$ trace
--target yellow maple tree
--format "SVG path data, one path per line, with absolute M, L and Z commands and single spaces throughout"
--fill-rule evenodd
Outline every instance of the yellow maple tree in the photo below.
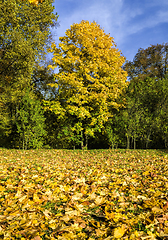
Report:
M 60 70 L 55 73 L 56 85 L 52 84 L 52 87 L 58 88 L 58 99 L 55 100 L 55 104 L 50 105 L 50 110 L 52 110 L 59 114 L 64 113 L 72 116 L 76 116 L 79 121 L 86 123 L 81 125 L 81 127 L 87 135 L 93 136 L 95 131 L 100 131 L 104 124 L 113 114 L 113 109 L 117 109 L 121 107 L 121 103 L 119 103 L 118 98 L 126 86 L 127 74 L 122 68 L 123 63 L 125 62 L 125 58 L 117 48 L 113 38 L 109 34 L 105 34 L 104 30 L 96 22 L 82 21 L 80 23 L 71 25 L 71 28 L 66 30 L 65 36 L 59 38 L 60 42 L 58 46 L 54 43 L 52 45 L 51 52 L 53 52 L 53 64 L 48 67 L 53 69 L 57 68 Z

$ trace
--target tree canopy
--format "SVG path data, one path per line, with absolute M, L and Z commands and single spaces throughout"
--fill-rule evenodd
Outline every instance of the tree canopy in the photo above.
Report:
M 0 2 L 0 78 L 0 130 L 5 134 L 11 133 L 16 119 L 21 100 L 27 89 L 33 87 L 32 77 L 36 63 L 42 61 L 50 44 L 51 27 L 57 24 L 57 14 L 53 13 L 54 8 L 51 0 L 46 0 L 38 4 L 38 7 L 28 3 L 27 1 L 17 0 L 6 0 Z
M 59 69 L 58 73 L 55 73 L 56 84 L 51 86 L 58 88 L 58 98 L 55 102 L 50 104 L 50 109 L 57 113 L 75 116 L 79 121 L 81 127 L 85 132 L 86 135 L 94 135 L 94 131 L 100 131 L 104 124 L 113 114 L 112 110 L 120 108 L 122 104 L 118 101 L 118 97 L 126 86 L 127 74 L 122 68 L 125 59 L 117 48 L 113 38 L 103 32 L 105 31 L 95 22 L 90 23 L 87 21 L 83 21 L 80 23 L 71 25 L 71 28 L 67 30 L 64 37 L 60 37 L 60 43 L 58 48 L 56 44 L 52 45 L 51 51 L 53 51 L 53 64 L 48 67 Z
M 125 65 L 125 68 L 128 73 L 128 74 L 131 79 L 134 77 L 143 78 L 143 79 L 147 77 L 155 77 L 160 79 L 164 78 L 167 74 L 168 70 L 168 44 L 166 43 L 167 44 L 162 44 L 152 45 L 146 49 L 140 48 L 134 58 L 132 62 L 131 61 L 127 61 Z
M 134 148 L 135 146 L 135 140 L 138 139 L 145 142 L 146 149 L 148 147 L 150 142 L 152 142 L 152 138 L 159 138 L 160 136 L 160 141 L 164 140 L 166 146 L 168 137 L 167 132 L 167 124 L 165 121 L 165 116 L 167 116 L 167 107 L 168 96 L 167 92 L 168 86 L 167 74 L 168 52 L 168 44 L 158 44 L 156 45 L 152 45 L 145 49 L 140 48 L 132 61 L 127 61 L 124 67 L 127 71 L 130 82 L 127 92 L 126 96 L 127 103 L 127 107 L 124 112 L 124 116 L 123 121 L 125 121 L 127 140 L 127 146 L 130 146 L 129 139 L 132 138 L 134 139 Z

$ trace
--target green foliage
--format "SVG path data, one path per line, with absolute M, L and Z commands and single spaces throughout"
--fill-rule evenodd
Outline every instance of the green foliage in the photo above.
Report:
M 118 114 L 116 113 L 113 118 L 109 120 L 105 127 L 105 130 L 107 137 L 110 148 L 114 149 L 115 147 L 116 149 L 121 142 L 120 133 L 121 130 L 119 120 Z
M 45 125 L 45 118 L 44 118 L 42 109 L 39 101 L 34 99 L 33 98 L 29 90 L 27 90 L 25 94 L 20 103 L 19 108 L 17 111 L 16 125 L 18 134 L 19 134 L 19 147 L 22 147 L 23 149 L 34 148 L 41 148 L 43 144 L 43 138 L 46 133 L 44 129 Z
M 167 72 L 168 50 L 168 44 L 158 44 L 156 45 L 152 45 L 146 49 L 140 48 L 134 58 L 132 62 L 126 62 L 124 69 L 127 70 L 130 82 L 126 96 L 127 102 L 127 106 L 126 111 L 123 112 L 123 119 L 125 123 L 125 127 L 127 139 L 127 148 L 130 148 L 130 139 L 132 138 L 134 141 L 134 149 L 136 146 L 136 140 L 140 140 L 145 143 L 140 146 L 143 147 L 149 148 L 150 141 L 152 143 L 152 138 L 156 140 L 156 136 L 160 134 L 160 141 L 163 137 L 166 145 L 167 139 L 167 134 L 164 134 L 164 128 L 166 131 L 167 123 L 163 120 L 167 113 L 168 89 Z
M 34 72 L 35 64 L 39 63 L 44 58 L 46 51 L 50 44 L 51 27 L 56 25 L 57 15 L 53 13 L 52 0 L 46 0 L 40 3 L 36 6 L 28 3 L 27 1 L 17 0 L 5 0 L 0 2 L 0 78 L 0 138 L 14 135 L 15 122 L 17 113 L 17 109 L 19 109 L 20 101 L 24 95 L 26 89 L 32 85 L 32 76 Z
M 163 129 L 167 130 L 167 122 L 164 120 L 167 115 L 167 108 L 168 96 L 167 92 L 168 88 L 168 83 L 167 79 L 162 79 L 150 78 L 142 79 L 137 77 L 132 79 L 131 79 L 126 96 L 127 101 L 127 105 L 125 110 L 123 110 L 123 120 L 125 124 L 125 128 L 127 139 L 127 148 L 130 148 L 130 138 L 134 139 L 134 148 L 136 148 L 136 140 L 140 139 L 145 142 L 145 146 L 147 149 L 152 139 L 150 138 L 155 135 L 159 132 L 161 137 L 165 136 L 166 138 L 163 140 L 167 141 L 167 134 L 165 135 Z

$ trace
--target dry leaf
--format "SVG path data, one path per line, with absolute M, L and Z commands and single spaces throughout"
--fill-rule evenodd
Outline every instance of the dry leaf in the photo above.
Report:
M 41 240 L 43 239 L 39 236 L 37 236 L 32 239 L 33 240 Z
M 104 203 L 105 201 L 106 200 L 102 197 L 98 196 L 95 200 L 95 204 L 98 205 L 100 205 Z
M 154 213 L 162 213 L 164 211 L 162 209 L 157 207 L 153 207 L 152 210 Z
M 122 226 L 114 229 L 114 236 L 115 238 L 119 238 L 123 237 L 123 236 L 125 232 L 125 227 L 123 224 Z

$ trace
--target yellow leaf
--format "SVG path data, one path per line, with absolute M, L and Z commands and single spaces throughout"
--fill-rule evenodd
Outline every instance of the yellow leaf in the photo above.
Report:
M 99 196 L 95 199 L 95 201 L 96 205 L 100 205 L 105 202 L 105 199 Z
M 59 219 L 64 221 L 67 222 L 71 219 L 71 216 L 67 215 L 66 215 L 61 218 Z
M 36 5 L 38 4 L 38 0 L 29 0 L 30 3 Z
M 26 195 L 22 197 L 19 199 L 20 204 L 21 203 L 23 203 L 27 196 Z
M 146 171 L 141 174 L 144 176 L 148 176 L 150 174 L 149 171 Z
M 50 225 L 49 223 L 49 227 L 53 229 L 53 230 L 56 229 L 57 225 L 55 223 L 51 223 Z
M 125 227 L 123 224 L 122 226 L 115 229 L 114 232 L 114 237 L 116 238 L 120 238 L 124 235 L 125 231 Z
M 158 213 L 162 213 L 164 211 L 162 209 L 157 207 L 153 207 L 152 210 L 152 212 Z
M 36 202 L 40 202 L 40 200 L 37 194 L 38 193 L 34 193 L 33 197 L 33 201 Z
M 0 192 L 3 192 L 5 189 L 3 186 L 0 186 Z
M 38 221 L 36 219 L 31 222 L 35 225 L 38 224 Z

